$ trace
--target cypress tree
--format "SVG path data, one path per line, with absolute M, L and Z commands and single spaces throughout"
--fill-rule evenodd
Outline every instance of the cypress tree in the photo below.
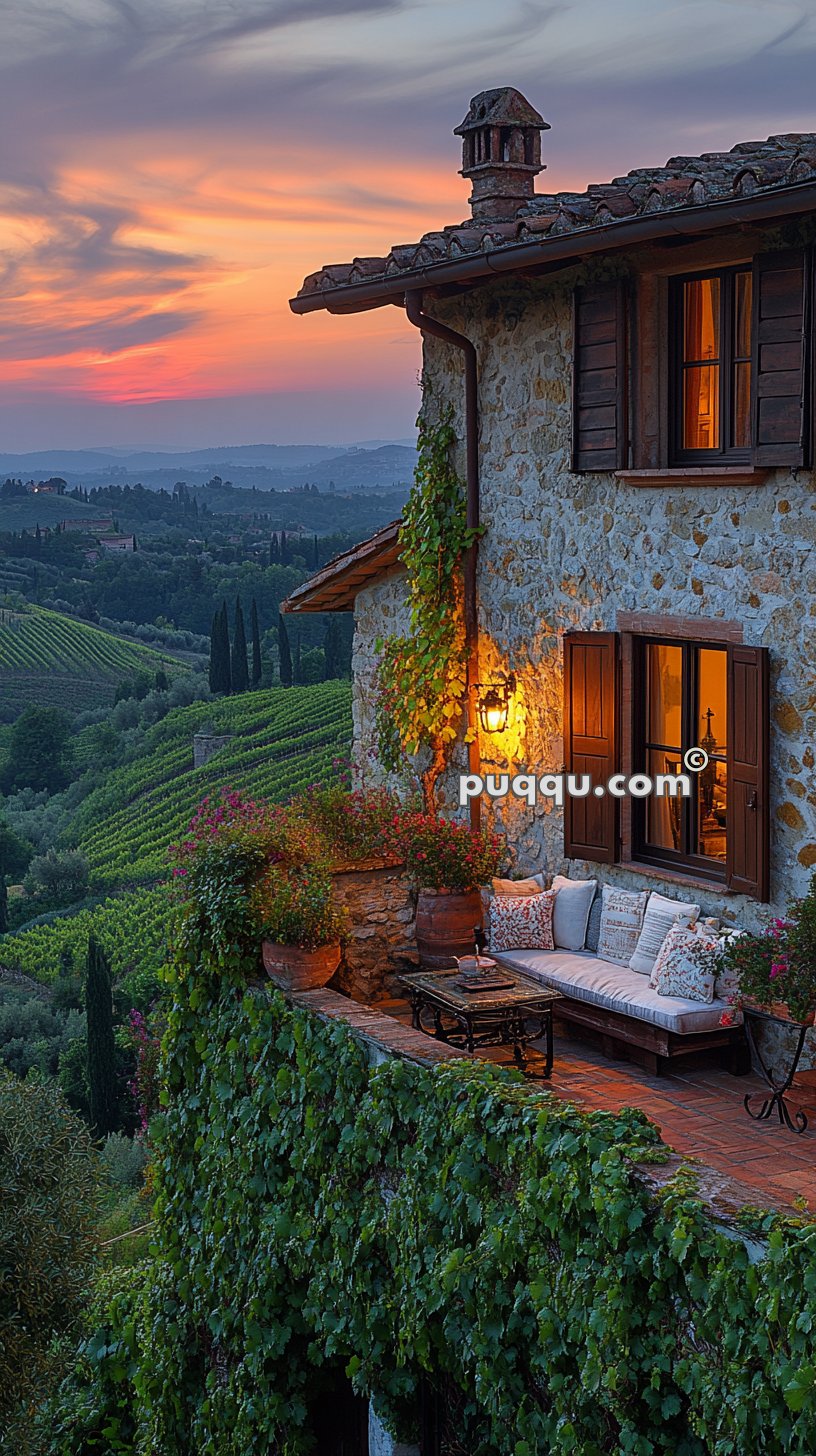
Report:
M 340 650 L 339 635 L 339 626 L 336 616 L 331 614 L 324 639 L 324 679 L 329 680 L 339 676 L 339 654 Z
M 315 570 L 317 570 L 319 566 L 319 543 L 317 534 L 315 534 L 313 541 L 313 565 Z
M 293 674 L 291 653 L 287 629 L 283 616 L 279 612 L 278 621 L 279 671 L 280 684 L 285 687 L 291 687 L 293 682 Z
M 256 600 L 253 596 L 251 604 L 251 626 L 252 660 L 251 685 L 253 689 L 257 689 L 260 684 L 262 672 L 261 649 L 258 612 Z
M 218 669 L 218 645 L 219 623 L 219 613 L 215 612 L 211 624 L 209 662 L 209 685 L 212 693 L 220 692 Z
M 87 1027 L 87 1063 L 90 1118 L 95 1134 L 99 1139 L 116 1130 L 118 1124 L 112 986 L 109 960 L 92 932 L 88 941 L 86 968 L 85 995 Z
M 209 678 L 211 691 L 217 694 L 229 694 L 231 686 L 230 656 L 229 636 L 225 602 L 213 618 L 211 633 L 210 668 Z
M 247 645 L 244 621 L 240 598 L 236 596 L 235 611 L 235 624 L 231 662 L 231 674 L 232 692 L 237 693 L 248 691 L 249 679 L 247 660 Z
M 285 530 L 282 529 L 279 538 L 279 559 L 281 564 L 287 564 L 289 559 L 289 549 Z
M 6 880 L 4 875 L 0 874 L 0 934 L 6 933 L 9 927 L 8 918 L 8 898 Z

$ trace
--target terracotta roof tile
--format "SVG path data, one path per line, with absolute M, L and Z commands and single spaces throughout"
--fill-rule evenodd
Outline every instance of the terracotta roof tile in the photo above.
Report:
M 719 201 L 754 196 L 794 184 L 816 181 L 816 133 L 789 133 L 737 145 L 728 152 L 709 152 L 697 157 L 675 156 L 662 168 L 637 168 L 609 183 L 592 184 L 583 193 L 539 194 L 520 207 L 513 221 L 467 220 L 430 232 L 416 242 L 393 247 L 385 258 L 357 258 L 352 264 L 332 264 L 306 277 L 298 297 L 328 293 L 363 280 L 387 279 L 482 251 L 486 253 L 529 239 L 542 241 L 605 224 L 610 229 L 640 214 L 675 212 Z

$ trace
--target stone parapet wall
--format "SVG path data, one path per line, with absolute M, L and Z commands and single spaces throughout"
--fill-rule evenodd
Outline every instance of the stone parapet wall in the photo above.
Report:
M 193 738 L 193 754 L 194 768 L 199 768 L 205 764 L 219 751 L 232 741 L 233 734 L 196 733 Z
M 408 953 L 414 944 L 415 895 L 401 868 L 374 864 L 369 867 L 359 866 L 334 874 L 333 883 L 337 900 L 348 909 L 352 923 L 351 938 L 345 948 L 343 962 L 331 984 L 359 1001 L 372 1002 L 393 994 L 400 966 L 396 958 L 401 952 Z

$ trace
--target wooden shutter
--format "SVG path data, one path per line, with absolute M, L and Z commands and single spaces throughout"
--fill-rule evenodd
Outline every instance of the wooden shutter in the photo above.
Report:
M 810 287 L 808 260 L 803 249 L 760 256 L 755 259 L 753 272 L 754 344 L 753 399 L 754 463 L 761 466 L 804 466 L 809 461 L 811 412 L 808 399 L 810 368 L 808 337 L 809 333 Z
M 593 789 L 618 771 L 617 708 L 618 633 L 580 632 L 564 635 L 564 754 L 567 773 L 591 776 Z M 586 798 L 564 798 L 565 856 L 609 864 L 616 863 L 618 844 L 618 800 L 608 794 L 601 798 L 592 793 Z
M 770 845 L 769 744 L 770 731 L 769 666 L 767 649 L 733 645 L 728 648 L 727 839 L 727 883 L 730 888 L 765 902 L 770 898 Z
M 627 365 L 626 356 L 626 295 L 623 282 L 617 281 L 576 288 L 574 298 L 573 412 L 572 471 L 577 472 L 610 471 L 626 466 Z

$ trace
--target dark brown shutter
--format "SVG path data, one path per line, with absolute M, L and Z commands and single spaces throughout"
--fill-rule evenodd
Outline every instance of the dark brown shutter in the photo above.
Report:
M 804 466 L 809 461 L 811 412 L 808 399 L 810 365 L 808 341 L 810 304 L 810 282 L 806 256 L 803 249 L 760 256 L 755 259 L 753 272 L 754 308 L 753 424 L 754 436 L 753 461 L 760 466 Z
M 730 888 L 765 902 L 770 899 L 770 832 L 769 765 L 770 712 L 769 693 L 769 663 L 767 649 L 733 645 L 728 648 L 727 829 L 727 883 Z
M 618 771 L 617 706 L 618 634 L 602 632 L 578 632 L 564 635 L 564 754 L 567 773 L 591 776 L 593 789 Z M 618 800 L 607 794 L 600 798 L 592 792 L 586 798 L 564 798 L 565 856 L 603 863 L 615 863 L 617 858 Z
M 576 472 L 607 471 L 623 468 L 626 464 L 627 363 L 626 358 L 626 296 L 624 283 L 617 281 L 576 288 L 574 299 L 573 425 L 572 471 Z

